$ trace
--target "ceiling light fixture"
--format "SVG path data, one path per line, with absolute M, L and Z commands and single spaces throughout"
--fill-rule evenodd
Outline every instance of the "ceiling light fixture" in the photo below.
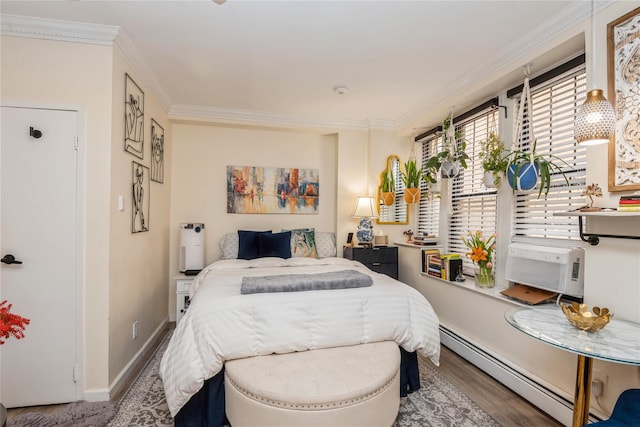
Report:
M 585 102 L 578 110 L 574 124 L 574 136 L 576 141 L 582 145 L 595 145 L 609 142 L 613 135 L 615 130 L 615 113 L 612 106 L 603 94 L 603 90 L 595 88 L 596 84 L 596 49 L 595 0 L 592 0 L 591 21 L 592 19 L 592 82 L 594 89 L 587 92 L 587 96 Z

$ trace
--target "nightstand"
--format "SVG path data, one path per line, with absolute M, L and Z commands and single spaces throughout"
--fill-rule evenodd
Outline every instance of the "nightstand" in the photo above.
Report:
M 184 315 L 190 303 L 189 295 L 189 291 L 193 280 L 195 276 L 187 276 L 182 274 L 175 277 L 176 283 L 176 326 Z
M 368 248 L 355 246 L 355 247 L 344 246 L 343 251 L 344 258 L 361 262 L 371 270 L 387 275 L 397 280 L 398 278 L 398 250 L 397 246 L 378 247 Z

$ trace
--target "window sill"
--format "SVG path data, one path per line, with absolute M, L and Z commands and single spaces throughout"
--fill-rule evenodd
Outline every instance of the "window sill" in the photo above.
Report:
M 516 306 L 525 307 L 531 307 L 531 305 L 526 304 L 502 295 L 500 292 L 506 289 L 507 287 L 497 285 L 492 288 L 480 288 L 475 285 L 475 281 L 473 277 L 465 276 L 466 280 L 463 282 L 454 282 L 445 280 L 435 277 L 421 271 L 421 275 L 434 281 L 439 282 L 438 284 L 445 284 L 451 286 L 468 290 L 468 291 L 483 295 L 487 297 L 497 299 L 511 304 Z M 548 303 L 537 304 L 537 306 L 542 306 L 548 304 L 556 304 L 553 302 L 546 302 Z

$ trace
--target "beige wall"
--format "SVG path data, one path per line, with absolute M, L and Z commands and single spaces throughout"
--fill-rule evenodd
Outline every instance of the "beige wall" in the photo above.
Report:
M 151 90 L 123 59 L 119 54 L 115 52 L 113 66 L 113 114 L 111 147 L 110 230 L 109 344 L 109 385 L 114 382 L 157 328 L 167 320 L 169 260 L 169 225 L 171 194 L 171 167 L 172 163 L 171 124 L 167 118 L 167 114 L 154 97 Z M 151 118 L 164 128 L 165 139 L 164 150 L 164 183 L 150 181 L 150 194 L 144 194 L 150 201 L 149 217 L 145 219 L 150 227 L 148 232 L 132 233 L 132 161 L 151 168 Z M 125 73 L 129 74 L 145 93 L 144 106 L 144 154 L 142 160 L 124 151 L 124 107 Z M 132 340 L 132 326 L 134 321 L 138 321 L 138 338 Z M 121 194 L 125 198 L 124 211 L 118 211 L 118 198 Z

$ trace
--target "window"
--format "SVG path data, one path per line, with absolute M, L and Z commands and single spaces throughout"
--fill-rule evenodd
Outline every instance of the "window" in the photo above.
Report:
M 584 205 L 584 198 L 581 193 L 586 183 L 586 149 L 578 145 L 573 138 L 573 124 L 577 109 L 583 102 L 586 95 L 585 66 L 584 61 L 568 69 L 535 85 L 531 84 L 532 110 L 532 123 L 534 136 L 537 141 L 536 152 L 540 154 L 549 153 L 562 159 L 567 165 L 560 163 L 569 182 L 568 186 L 561 174 L 552 175 L 552 186 L 546 198 L 543 194 L 538 199 L 538 189 L 516 193 L 514 200 L 514 210 L 513 229 L 515 235 L 542 238 L 564 238 L 579 239 L 579 233 L 575 219 L 567 217 L 554 217 L 552 213 L 577 209 Z M 524 139 L 528 140 L 529 130 L 524 126 Z M 521 149 L 531 148 L 528 141 Z M 519 105 L 519 97 L 514 100 L 517 109 Z
M 449 223 L 447 248 L 448 252 L 465 253 L 469 250 L 461 239 L 470 231 L 474 232 L 479 230 L 486 236 L 496 232 L 497 194 L 497 189 L 487 189 L 483 183 L 484 170 L 478 155 L 481 149 L 481 142 L 487 139 L 491 131 L 497 132 L 499 115 L 497 109 L 486 109 L 474 117 L 459 123 L 454 123 L 456 130 L 466 142 L 466 152 L 469 157 L 467 161 L 467 168 L 462 170 L 459 176 L 453 179 L 451 196 L 452 206 L 452 213 Z M 463 270 L 467 273 L 473 272 L 473 263 L 468 257 L 463 257 Z
M 427 193 L 428 187 L 426 183 L 422 180 L 420 186 L 422 194 L 428 196 L 421 197 L 418 208 L 418 232 L 427 235 L 438 235 L 439 231 L 440 199 L 439 194 Z M 421 165 L 424 165 L 430 157 L 436 155 L 442 144 L 442 137 L 434 134 L 422 141 Z

